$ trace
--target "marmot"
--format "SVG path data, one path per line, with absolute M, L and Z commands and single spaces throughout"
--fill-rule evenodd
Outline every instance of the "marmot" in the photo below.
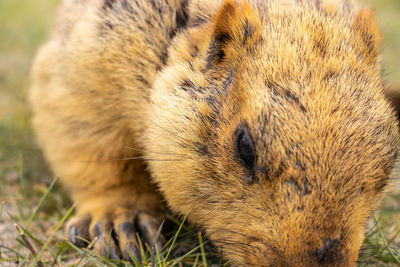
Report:
M 40 50 L 33 65 L 33 83 L 30 96 L 34 111 L 34 125 L 39 141 L 54 172 L 70 190 L 72 199 L 78 203 L 76 216 L 70 221 L 67 232 L 72 242 L 82 246 L 81 237 L 90 240 L 97 235 L 96 249 L 112 258 L 138 257 L 135 231 L 140 232 L 145 241 L 151 242 L 164 215 L 162 196 L 173 211 L 188 216 L 189 220 L 201 227 L 228 260 L 233 260 L 237 266 L 353 266 L 364 238 L 364 226 L 367 218 L 383 196 L 399 145 L 399 131 L 395 113 L 385 97 L 379 61 L 380 35 L 371 12 L 348 0 L 224 0 L 64 0 L 55 29 L 49 41 Z M 108 237 L 112 229 L 118 242 Z

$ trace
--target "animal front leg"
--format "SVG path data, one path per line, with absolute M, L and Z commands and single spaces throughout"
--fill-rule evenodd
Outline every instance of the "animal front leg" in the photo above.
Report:
M 150 247 L 160 251 L 165 240 L 162 235 L 155 239 L 157 231 L 163 218 L 163 215 L 160 208 L 154 208 L 154 204 L 158 201 L 157 195 L 147 194 L 140 194 L 133 188 L 128 185 L 125 185 L 120 187 L 107 190 L 105 192 L 88 197 L 86 193 L 82 196 L 74 196 L 78 202 L 78 211 L 75 217 L 70 220 L 66 229 L 69 240 L 76 245 L 80 247 L 87 246 L 87 244 L 95 238 L 97 238 L 94 245 L 95 250 L 104 257 L 111 259 L 121 259 L 141 262 L 139 244 L 136 233 L 138 233 L 143 243 Z

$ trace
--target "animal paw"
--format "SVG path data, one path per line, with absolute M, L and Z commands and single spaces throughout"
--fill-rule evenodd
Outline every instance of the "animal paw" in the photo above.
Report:
M 143 243 L 156 250 L 161 251 L 162 247 L 165 242 L 164 237 L 160 234 L 156 241 L 155 238 L 160 225 L 159 220 L 148 213 L 143 211 L 136 212 L 128 210 L 124 210 L 119 212 L 105 212 L 99 216 L 95 216 L 88 214 L 78 215 L 70 220 L 67 227 L 67 232 L 69 240 L 75 245 L 81 247 L 87 246 L 93 238 L 97 238 L 94 244 L 94 249 L 104 257 L 110 259 L 122 259 L 133 262 L 134 260 L 141 263 L 140 252 L 136 232 L 138 232 Z

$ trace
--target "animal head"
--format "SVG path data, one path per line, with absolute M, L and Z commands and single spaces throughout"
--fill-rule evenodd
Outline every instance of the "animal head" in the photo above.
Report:
M 364 237 L 364 226 L 367 218 L 383 195 L 399 144 L 398 125 L 393 111 L 385 99 L 378 61 L 380 38 L 371 12 L 364 10 L 349 18 L 341 18 L 339 7 L 317 8 L 306 1 L 272 1 L 265 15 L 263 10 L 242 2 L 226 0 L 210 20 L 190 28 L 185 32 L 177 36 L 170 51 L 169 65 L 156 81 L 146 143 L 149 158 L 158 159 L 150 162 L 150 169 L 172 209 L 182 214 L 188 214 L 191 221 L 203 227 L 211 240 L 221 249 L 224 256 L 239 265 L 264 266 L 353 266 Z

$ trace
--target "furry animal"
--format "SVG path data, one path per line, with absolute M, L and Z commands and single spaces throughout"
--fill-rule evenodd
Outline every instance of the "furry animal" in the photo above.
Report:
M 72 199 L 78 203 L 76 215 L 68 224 L 67 231 L 70 240 L 80 246 L 97 236 L 96 249 L 110 258 L 139 259 L 135 231 L 139 231 L 145 242 L 151 242 L 164 215 L 163 197 L 171 209 L 180 214 L 187 214 L 190 221 L 200 226 L 228 260 L 237 266 L 353 266 L 364 238 L 364 226 L 367 218 L 383 196 L 399 145 L 399 131 L 395 114 L 385 97 L 379 61 L 380 35 L 371 12 L 348 0 L 329 1 L 317 0 L 201 0 L 65 0 L 58 14 L 58 20 L 51 38 L 39 51 L 33 66 L 33 80 L 30 96 L 34 111 L 34 126 L 41 146 L 54 172 L 70 190 Z

